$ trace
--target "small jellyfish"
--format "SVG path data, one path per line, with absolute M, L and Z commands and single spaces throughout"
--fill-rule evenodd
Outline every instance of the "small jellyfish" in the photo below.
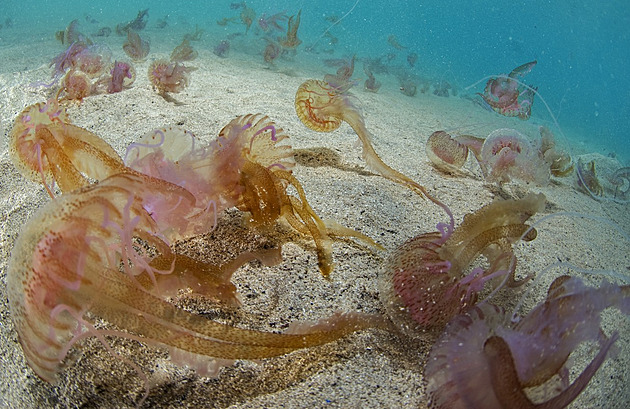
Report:
M 466 161 L 468 156 L 468 147 L 454 139 L 450 135 L 444 131 L 435 131 L 428 139 L 425 148 L 427 156 L 436 168 L 446 173 L 455 174 L 460 173 L 462 168 Z

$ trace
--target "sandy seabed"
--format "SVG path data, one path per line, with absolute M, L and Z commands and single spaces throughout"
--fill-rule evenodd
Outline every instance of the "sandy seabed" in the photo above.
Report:
M 337 240 L 334 245 L 335 270 L 328 281 L 320 275 L 312 242 L 284 243 L 282 264 L 268 268 L 255 261 L 239 269 L 233 278 L 243 302 L 241 310 L 217 313 L 217 318 L 241 327 L 282 332 L 292 321 L 321 319 L 339 310 L 384 313 L 378 295 L 378 276 L 382 263 L 391 251 L 413 236 L 430 231 L 447 218 L 441 209 L 404 188 L 367 171 L 353 130 L 345 124 L 331 134 L 310 132 L 297 118 L 294 108 L 294 93 L 305 79 L 323 77 L 324 71 L 280 67 L 274 70 L 244 57 L 219 58 L 206 50 L 200 50 L 190 86 L 175 97 L 183 103 L 180 107 L 165 101 L 152 90 L 146 75 L 149 61 L 135 65 L 139 76 L 132 88 L 118 94 L 90 96 L 79 105 L 70 103 L 68 111 L 73 123 L 98 134 L 123 155 L 126 146 L 154 128 L 177 124 L 195 133 L 203 141 L 210 142 L 224 125 L 237 116 L 249 113 L 265 113 L 290 135 L 290 143 L 300 153 L 294 173 L 305 188 L 309 202 L 322 219 L 331 219 L 372 237 L 386 249 L 379 252 L 355 243 Z M 318 408 L 427 407 L 423 381 L 423 366 L 437 334 L 427 334 L 416 341 L 377 330 L 367 330 L 326 345 L 259 362 L 240 361 L 223 369 L 217 378 L 199 377 L 191 370 L 173 365 L 164 350 L 147 347 L 131 340 L 110 339 L 113 350 L 137 363 L 153 383 L 144 407 Z M 107 408 L 133 407 L 144 393 L 144 384 L 132 367 L 111 356 L 94 338 L 86 341 L 71 354 L 74 362 L 60 374 L 57 386 L 44 383 L 27 367 L 12 324 L 6 294 L 6 272 L 10 252 L 22 226 L 37 209 L 50 200 L 42 186 L 25 180 L 14 168 L 7 152 L 7 135 L 17 114 L 26 106 L 46 99 L 48 90 L 25 85 L 50 77 L 50 70 L 45 65 L 24 71 L 20 67 L 0 75 L 0 129 L 3 136 L 0 154 L 0 233 L 0 406 L 12 408 L 58 407 Z M 457 225 L 465 214 L 476 210 L 496 198 L 520 198 L 529 191 L 545 193 L 548 201 L 544 212 L 533 217 L 533 222 L 553 212 L 578 212 L 610 220 L 630 232 L 629 205 L 596 200 L 576 189 L 573 178 L 555 179 L 546 187 L 513 183 L 498 186 L 484 182 L 479 166 L 469 159 L 464 177 L 450 177 L 439 173 L 428 163 L 424 149 L 425 140 L 435 130 L 460 128 L 482 123 L 486 129 L 517 126 L 531 134 L 537 134 L 535 121 L 519 122 L 488 113 L 464 98 L 444 98 L 421 94 L 408 99 L 391 86 L 376 94 L 363 92 L 358 86 L 354 93 L 373 137 L 374 147 L 387 164 L 413 178 L 452 209 Z M 570 262 L 588 270 L 607 270 L 630 276 L 630 243 L 606 223 L 575 217 L 556 217 L 541 224 L 534 242 L 516 244 L 519 276 L 544 271 L 545 267 L 559 261 Z M 630 400 L 630 323 L 617 309 L 604 313 L 604 332 L 620 331 L 616 356 L 608 358 L 572 408 L 625 408 Z M 243 227 L 240 213 L 233 209 L 222 216 L 217 230 L 184 244 L 188 251 L 201 253 L 206 260 L 218 262 L 265 243 L 267 239 Z M 547 271 L 526 301 L 526 309 L 540 301 L 550 282 L 567 268 Z M 573 379 L 594 356 L 596 346 L 587 344 L 571 357 Z M 193 299 L 180 301 L 191 311 L 204 312 L 203 301 Z M 518 290 L 496 300 L 510 307 L 523 293 Z M 334 159 L 322 165 L 318 151 Z M 150 59 L 169 56 L 152 53 Z M 596 283 L 601 278 L 586 277 Z

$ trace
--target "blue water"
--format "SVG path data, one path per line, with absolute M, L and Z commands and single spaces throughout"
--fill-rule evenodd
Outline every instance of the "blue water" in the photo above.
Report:
M 334 55 L 321 55 L 324 59 L 343 56 L 374 57 L 394 53 L 399 64 L 404 65 L 407 53 L 416 52 L 419 60 L 413 69 L 416 73 L 434 78 L 444 75 L 463 88 L 488 75 L 506 73 L 520 64 L 536 59 L 539 63 L 526 79 L 527 83 L 536 86 L 567 135 L 589 141 L 628 160 L 630 156 L 630 145 L 626 142 L 630 123 L 630 79 L 626 72 L 630 58 L 630 5 L 626 0 L 615 0 L 604 2 L 580 1 L 543 1 L 504 2 L 443 0 L 418 2 L 414 0 L 389 2 L 364 0 L 324 1 L 251 1 L 246 3 L 259 14 L 286 11 L 290 16 L 302 8 L 302 22 L 298 33 L 304 43 L 297 49 L 299 53 L 319 39 L 318 45 L 323 47 L 328 39 L 318 37 L 332 24 L 323 17 L 330 16 L 341 17 L 355 5 L 355 9 L 329 32 L 339 39 Z M 217 27 L 216 21 L 224 17 L 238 16 L 239 10 L 230 9 L 231 1 L 198 2 L 194 1 L 167 2 L 127 1 L 98 2 L 46 1 L 31 2 L 4 0 L 3 14 L 12 19 L 15 26 L 26 24 L 35 27 L 60 29 L 72 19 L 88 15 L 105 25 L 133 19 L 138 9 L 150 8 L 149 27 L 165 15 L 169 24 L 197 24 L 211 36 L 221 37 L 227 31 L 241 31 L 242 26 Z M 534 105 L 533 115 L 548 121 L 551 117 L 539 98 Z M 386 38 L 393 34 L 407 49 L 399 51 L 389 45 Z M 483 90 L 482 83 L 470 92 Z
M 320 59 L 356 55 L 360 58 L 394 55 L 393 64 L 405 66 L 408 53 L 417 52 L 418 60 L 411 72 L 432 78 L 447 78 L 461 89 L 486 76 L 507 73 L 516 66 L 535 59 L 539 63 L 524 81 L 536 87 L 568 137 L 591 142 L 606 154 L 614 151 L 624 161 L 630 160 L 630 144 L 626 143 L 630 121 L 630 79 L 626 71 L 630 58 L 630 3 L 626 0 L 615 0 L 604 2 L 580 1 L 535 1 L 508 2 L 436 0 L 419 2 L 414 0 L 389 2 L 363 0 L 323 1 L 251 0 L 246 3 L 260 15 L 285 11 L 290 16 L 302 8 L 302 22 L 298 33 L 303 42 L 295 59 L 299 63 L 301 54 L 311 64 L 306 48 L 317 41 L 317 51 L 334 50 L 334 54 L 319 54 Z M 200 2 L 196 1 L 164 2 L 132 1 L 88 2 L 70 1 L 29 1 L 3 0 L 3 15 L 12 19 L 14 27 L 25 25 L 33 28 L 35 40 L 46 31 L 61 29 L 73 18 L 83 19 L 87 15 L 98 21 L 97 25 L 111 25 L 134 18 L 138 9 L 149 8 L 149 28 L 166 15 L 170 27 L 197 24 L 206 31 L 207 40 L 220 39 L 230 32 L 243 32 L 241 24 L 218 27 L 215 22 L 224 17 L 238 16 L 240 11 L 230 8 L 231 1 Z M 326 47 L 329 37 L 319 37 L 332 24 L 325 17 L 342 17 L 354 6 L 352 12 L 328 31 L 340 41 L 333 47 Z M 533 116 L 552 122 L 551 115 L 538 97 L 533 107 Z M 405 50 L 396 50 L 387 41 L 388 35 L 395 35 Z M 0 28 L 0 45 L 5 33 L 10 29 Z M 480 92 L 483 88 L 483 82 L 469 92 Z M 247 35 L 255 38 L 257 33 L 253 30 Z

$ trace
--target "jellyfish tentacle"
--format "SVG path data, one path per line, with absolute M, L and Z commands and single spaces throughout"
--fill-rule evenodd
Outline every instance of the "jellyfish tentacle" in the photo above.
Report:
M 366 127 L 363 118 L 356 107 L 351 103 L 349 94 L 333 87 L 325 81 L 310 79 L 301 84 L 296 93 L 295 102 L 296 113 L 302 122 L 310 129 L 321 132 L 331 132 L 339 127 L 342 121 L 348 123 L 357 134 L 362 144 L 362 155 L 368 166 L 382 176 L 411 190 L 422 197 L 425 197 L 444 209 L 450 217 L 450 223 L 451 231 L 455 221 L 450 216 L 448 208 L 440 201 L 428 192 L 426 188 L 400 172 L 387 165 L 376 152 L 371 142 L 372 136 Z

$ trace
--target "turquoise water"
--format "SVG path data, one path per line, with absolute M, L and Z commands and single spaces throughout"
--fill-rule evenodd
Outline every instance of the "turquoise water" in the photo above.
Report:
M 390 58 L 388 65 L 409 73 L 434 80 L 446 79 L 461 90 L 486 76 L 507 73 L 516 66 L 535 59 L 539 63 L 524 81 L 536 87 L 569 139 L 605 154 L 616 154 L 625 165 L 630 158 L 630 144 L 626 143 L 630 114 L 630 79 L 627 74 L 627 65 L 630 60 L 630 3 L 624 0 L 601 2 L 579 1 L 555 1 L 499 2 L 477 1 L 465 2 L 449 0 L 380 2 L 367 0 L 321 1 L 252 1 L 246 2 L 259 16 L 284 11 L 290 16 L 302 9 L 302 19 L 298 34 L 304 42 L 298 47 L 295 63 L 309 65 L 314 61 L 355 55 L 359 58 Z M 238 22 L 222 27 L 215 23 L 223 18 L 238 17 L 240 9 L 231 9 L 232 1 L 199 2 L 195 1 L 168 2 L 124 1 L 101 2 L 55 1 L 31 2 L 4 0 L 2 13 L 13 22 L 13 31 L 27 27 L 33 36 L 19 36 L 25 47 L 78 18 L 86 35 L 100 26 L 112 25 L 133 19 L 139 9 L 149 8 L 148 28 L 154 28 L 158 19 L 165 19 L 170 30 L 185 30 L 196 24 L 205 31 L 205 44 L 217 42 L 233 33 L 243 33 L 244 26 Z M 254 22 L 251 32 L 233 43 L 232 51 L 259 57 L 264 44 L 263 35 Z M 551 115 L 538 97 L 533 107 L 533 116 L 552 123 Z M 0 47 L 9 46 L 11 28 L 3 27 L 0 31 Z M 393 34 L 405 49 L 397 50 L 386 41 Z M 417 54 L 417 61 L 412 68 L 405 59 L 412 53 Z M 483 90 L 484 82 L 468 90 L 469 95 Z M 327 30 L 338 42 L 333 45 L 329 44 L 332 37 L 320 36 Z M 363 75 L 359 63 L 354 75 Z M 50 49 L 50 56 L 56 55 L 60 49 Z M 158 46 L 160 39 L 152 38 L 153 46 Z M 345 16 L 343 20 L 331 28 L 332 23 Z M 379 79 L 387 85 L 388 77 Z M 313 53 L 308 48 L 315 43 Z

